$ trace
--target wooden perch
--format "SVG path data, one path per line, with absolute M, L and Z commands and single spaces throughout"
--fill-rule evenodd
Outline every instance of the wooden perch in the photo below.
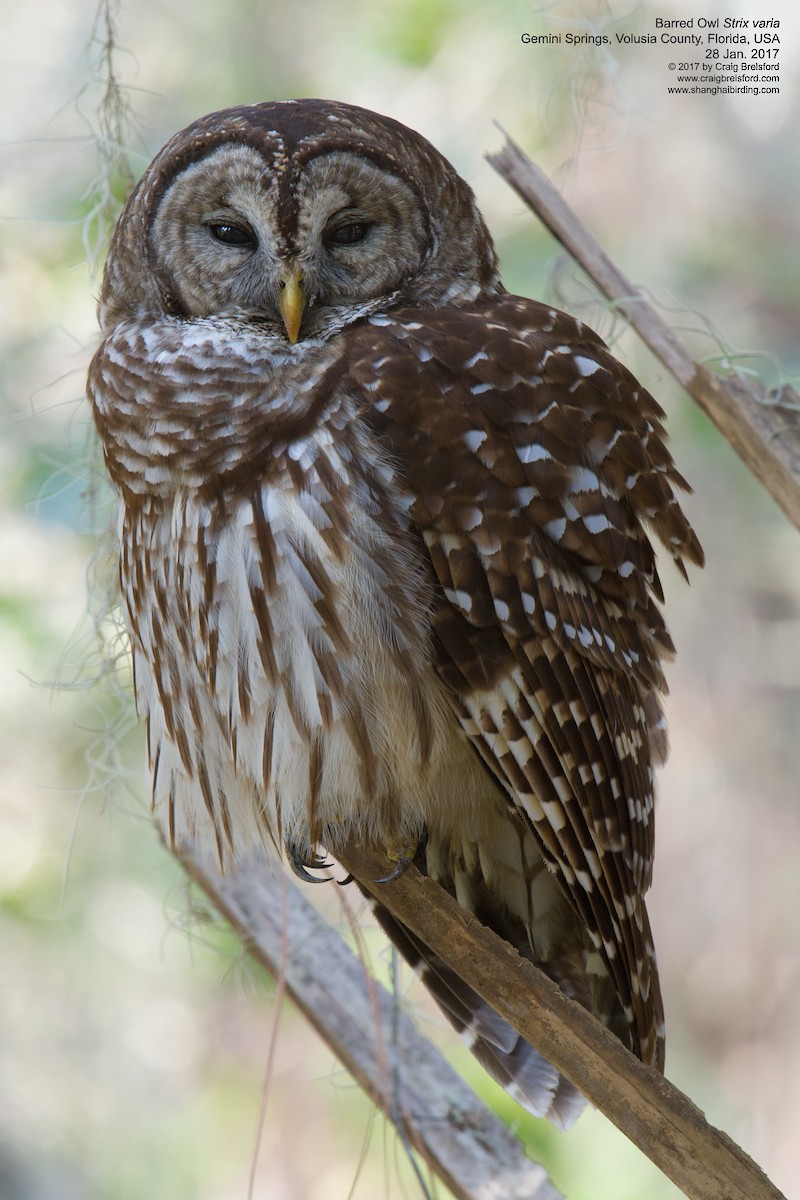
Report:
M 276 977 L 284 975 L 287 993 L 371 1099 L 397 1127 L 403 1141 L 411 1145 L 460 1200 L 563 1200 L 541 1167 L 530 1160 L 513 1134 L 489 1111 L 427 1039 L 417 1032 L 410 1018 L 398 1008 L 397 1000 L 367 975 L 367 968 L 276 865 L 260 858 L 224 875 L 189 851 L 180 858 L 184 867 L 235 929 L 249 951 Z
M 189 852 L 181 862 L 241 937 L 247 947 L 276 977 L 283 971 L 289 995 L 364 1090 L 460 1200 L 560 1200 L 542 1168 L 527 1159 L 517 1139 L 482 1104 L 382 988 L 368 979 L 365 966 L 276 866 L 263 859 L 247 863 L 226 875 Z M 728 1136 L 711 1126 L 692 1102 L 660 1074 L 638 1061 L 601 1023 L 563 994 L 556 984 L 455 902 L 438 884 L 411 868 L 390 884 L 370 882 L 386 875 L 387 861 L 380 852 L 350 845 L 339 859 L 392 914 L 415 932 L 572 1082 L 692 1200 L 786 1200 L 758 1167 Z
M 590 233 L 572 211 L 543 172 L 509 138 L 499 152 L 487 155 L 488 161 L 530 207 L 602 291 L 624 315 L 652 351 L 705 412 L 794 524 L 800 529 L 800 395 L 786 384 L 775 397 L 754 381 L 736 373 L 724 378 L 695 362 L 681 342 L 652 305 L 636 293 L 637 289 L 614 265 Z
M 729 1137 L 710 1125 L 692 1102 L 655 1070 L 645 1066 L 624 1048 L 620 1041 L 583 1008 L 566 997 L 556 984 L 458 904 L 440 886 L 411 868 L 390 884 L 369 882 L 385 876 L 387 861 L 381 853 L 350 845 L 340 860 L 389 911 L 412 930 L 568 1078 L 662 1170 L 693 1200 L 785 1200 L 760 1169 Z

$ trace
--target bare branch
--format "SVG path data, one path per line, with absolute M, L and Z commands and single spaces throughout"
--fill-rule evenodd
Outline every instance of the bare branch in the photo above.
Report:
M 339 861 L 400 921 L 404 923 L 486 1000 L 646 1154 L 692 1200 L 785 1200 L 760 1169 L 728 1136 L 713 1127 L 687 1097 L 653 1069 L 645 1066 L 624 1048 L 620 1041 L 583 1008 L 566 997 L 557 985 L 452 899 L 440 886 L 411 867 L 392 883 L 372 883 L 386 874 L 386 859 L 380 852 L 350 845 Z
M 607 256 L 586 227 L 578 219 L 540 168 L 535 165 L 514 142 L 509 139 L 499 152 L 487 155 L 488 161 L 560 241 L 603 292 L 621 310 L 651 350 L 706 413 L 794 524 L 800 528 L 800 396 L 786 384 L 774 397 L 755 382 L 736 373 L 724 379 L 694 361 L 677 336 Z
M 276 978 L 282 970 L 289 995 L 364 1090 L 397 1127 L 403 1141 L 412 1146 L 460 1200 L 562 1200 L 542 1168 L 528 1159 L 521 1145 L 500 1120 L 491 1114 L 440 1054 L 415 1028 L 409 1017 L 397 1008 L 397 1001 L 368 976 L 366 967 L 277 867 L 264 858 L 246 863 L 224 876 L 195 855 L 186 852 L 182 865 L 234 927 L 248 949 Z

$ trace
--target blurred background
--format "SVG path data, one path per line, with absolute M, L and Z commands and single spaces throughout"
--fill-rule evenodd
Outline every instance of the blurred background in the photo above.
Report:
M 139 0 L 111 7 L 118 47 L 113 62 L 131 112 L 124 133 L 136 174 L 170 134 L 204 112 L 238 103 L 311 94 L 343 99 L 392 115 L 430 137 L 471 183 L 498 243 L 508 288 L 567 306 L 597 327 L 666 407 L 675 457 L 695 490 L 686 505 L 707 552 L 708 567 L 686 587 L 665 564 L 669 617 L 679 655 L 669 674 L 672 757 L 661 778 L 655 882 L 650 901 L 668 1016 L 668 1075 L 792 1197 L 800 1194 L 800 548 L 793 529 L 699 412 L 609 311 L 482 157 L 508 131 L 547 171 L 623 271 L 647 290 L 697 355 L 716 365 L 727 359 L 771 386 L 800 371 L 799 8 L 781 0 L 764 10 L 752 0 L 646 3 L 588 0 L 398 0 L 384 7 L 361 0 L 229 0 L 226 5 L 178 0 Z M 143 740 L 132 719 L 126 663 L 101 650 L 109 579 L 107 530 L 114 513 L 91 436 L 82 383 L 95 341 L 94 303 L 109 217 L 124 182 L 102 173 L 106 25 L 96 25 L 94 0 L 2 2 L 0 182 L 3 323 L 0 327 L 0 977 L 0 1197 L 19 1200 L 245 1200 L 252 1167 L 255 1196 L 267 1200 L 338 1200 L 421 1195 L 396 1141 L 300 1017 L 283 1011 L 259 1152 L 257 1128 L 275 1011 L 273 986 L 189 890 L 149 824 L 143 776 Z M 489 1086 L 435 1013 L 412 991 L 426 1029 L 521 1133 L 570 1200 L 673 1200 L 679 1193 L 599 1115 L 589 1114 L 564 1138 L 524 1116 Z M 615 43 L 614 33 L 652 33 L 656 17 L 779 17 L 780 95 L 670 96 L 664 48 Z M 609 46 L 524 45 L 521 33 L 610 33 Z M 339 898 L 320 897 L 338 921 Z

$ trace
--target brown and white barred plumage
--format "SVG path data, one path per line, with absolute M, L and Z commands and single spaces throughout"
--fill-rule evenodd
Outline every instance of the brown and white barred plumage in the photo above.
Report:
M 346 105 L 301 100 L 213 113 L 177 135 L 158 155 L 127 204 L 111 246 L 99 308 L 104 338 L 90 368 L 89 391 L 109 470 L 121 496 L 121 580 L 133 651 L 138 709 L 147 725 L 154 808 L 170 845 L 195 842 L 210 848 L 223 866 L 263 844 L 282 846 L 300 864 L 355 837 L 384 845 L 419 843 L 416 863 L 610 1025 L 644 1061 L 663 1067 L 663 1014 L 645 900 L 653 862 L 653 767 L 665 754 L 662 661 L 671 654 L 649 528 L 680 566 L 703 556 L 673 493 L 684 486 L 664 445 L 661 409 L 591 331 L 567 315 L 502 291 L 490 239 L 467 186 L 424 138 L 387 119 Z M 567 1126 L 581 1108 L 575 1091 L 419 941 L 381 910 L 379 919 L 491 1072 L 527 1107 Z

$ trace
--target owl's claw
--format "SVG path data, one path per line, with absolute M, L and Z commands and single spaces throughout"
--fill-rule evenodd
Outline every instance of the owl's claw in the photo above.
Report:
M 401 877 L 413 862 L 420 851 L 424 849 L 428 837 L 424 833 L 416 840 L 406 840 L 388 843 L 386 847 L 386 857 L 397 864 L 389 874 L 374 881 L 379 884 L 391 882 Z
M 330 868 L 334 864 L 315 854 L 309 862 L 293 852 L 287 850 L 287 856 L 292 869 L 296 876 L 306 883 L 318 884 L 330 881 L 329 877 L 320 878 L 310 874 L 306 868 L 317 870 Z
M 397 861 L 397 865 L 388 874 L 373 881 L 378 884 L 382 884 L 389 883 L 401 877 L 405 873 L 414 858 L 404 856 Z

